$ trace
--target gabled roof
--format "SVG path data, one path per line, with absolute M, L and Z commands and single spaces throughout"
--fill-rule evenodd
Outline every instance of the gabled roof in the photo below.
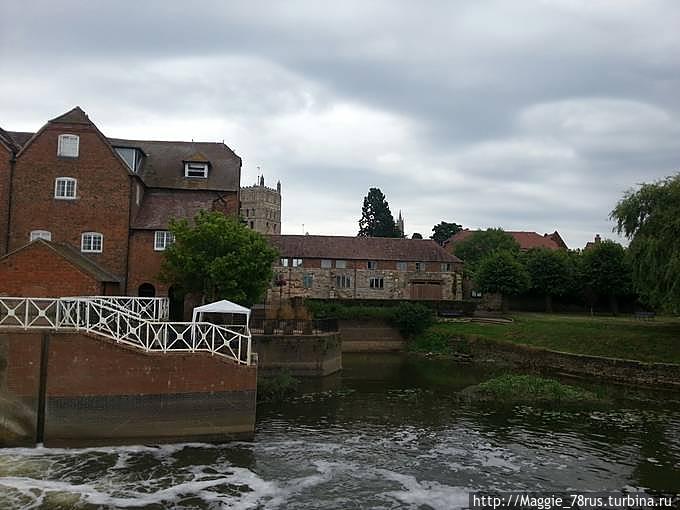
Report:
M 110 273 L 88 258 L 73 247 L 69 245 L 38 239 L 27 244 L 1 257 L 1 261 L 25 250 L 43 246 L 48 248 L 69 262 L 82 272 L 89 275 L 99 282 L 112 282 L 121 283 L 122 279 Z
M 9 132 L 7 132 L 0 127 L 0 144 L 4 145 L 10 152 L 10 153 L 17 152 L 19 147 L 18 146 Z
M 10 136 L 17 146 L 19 148 L 23 147 L 31 138 L 36 133 L 26 132 L 19 132 L 11 131 L 6 133 Z
M 546 234 L 542 235 L 536 232 L 524 231 L 504 231 L 515 239 L 519 245 L 521 250 L 527 251 L 533 248 L 544 248 L 554 250 L 568 248 L 556 230 L 553 234 Z M 450 247 L 468 238 L 477 231 L 463 229 L 445 241 L 444 246 Z
M 145 193 L 141 207 L 132 224 L 132 229 L 167 229 L 169 220 L 173 218 L 182 219 L 192 220 L 200 210 L 211 210 L 214 202 L 220 198 L 218 193 L 210 191 L 189 191 L 167 190 L 150 190 Z
M 432 240 L 425 240 L 397 238 L 330 236 L 308 235 L 272 235 L 267 237 L 271 244 L 278 249 L 282 257 L 357 260 L 374 260 L 463 263 L 460 259 L 447 252 Z
M 138 148 L 144 153 L 144 159 L 138 173 L 147 186 L 157 188 L 232 191 L 239 191 L 240 177 L 241 159 L 228 147 L 222 143 L 200 142 L 164 141 L 152 141 L 117 139 L 109 138 L 111 146 Z M 188 161 L 205 161 L 211 163 L 207 178 L 197 178 L 189 179 L 185 177 L 184 163 Z
M 93 124 L 85 113 L 78 105 L 71 110 L 55 118 L 48 121 L 50 123 L 57 123 L 80 124 Z

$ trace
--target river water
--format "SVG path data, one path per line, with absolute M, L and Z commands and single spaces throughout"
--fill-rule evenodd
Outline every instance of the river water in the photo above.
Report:
M 454 392 L 492 376 L 498 369 L 404 356 L 346 356 L 342 376 L 310 384 L 304 394 L 285 404 L 259 406 L 255 441 L 224 444 L 180 444 L 81 449 L 0 449 L 0 508 L 146 508 L 275 508 L 344 509 L 377 508 L 449 509 L 466 507 L 471 490 L 645 490 L 649 492 L 680 492 L 680 408 L 677 396 L 660 393 L 640 395 L 605 406 L 586 408 L 560 408 L 522 405 L 494 406 L 460 402 Z

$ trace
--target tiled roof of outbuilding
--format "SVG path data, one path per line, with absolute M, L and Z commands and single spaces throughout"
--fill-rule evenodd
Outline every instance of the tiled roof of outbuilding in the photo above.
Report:
M 554 250 L 562 248 L 566 248 L 566 245 L 562 246 L 551 236 L 556 236 L 561 240 L 556 230 L 555 233 L 542 235 L 536 232 L 522 231 L 504 231 L 515 239 L 519 245 L 521 250 L 529 250 L 533 248 L 544 248 Z M 450 247 L 468 238 L 477 231 L 465 229 L 460 231 L 446 241 L 444 245 Z
M 149 190 L 145 195 L 139 212 L 133 222 L 132 229 L 167 229 L 169 220 L 173 218 L 179 219 L 183 218 L 189 220 L 193 219 L 200 210 L 211 210 L 215 200 L 219 200 L 219 195 L 211 191 L 188 191 L 166 190 Z
M 431 240 L 425 240 L 397 238 L 362 237 L 307 235 L 272 235 L 267 237 L 271 244 L 277 248 L 283 257 L 331 259 L 409 261 L 463 263 L 460 259 L 448 253 L 435 242 Z

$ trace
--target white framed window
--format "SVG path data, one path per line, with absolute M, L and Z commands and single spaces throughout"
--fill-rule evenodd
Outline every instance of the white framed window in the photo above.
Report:
M 396 269 L 399 271 L 407 271 L 407 262 L 399 261 L 396 264 Z
M 86 253 L 101 253 L 103 250 L 103 236 L 101 233 L 93 232 L 84 232 L 81 237 L 81 252 Z
M 289 259 L 287 258 L 281 258 L 280 261 L 280 266 L 284 267 L 288 267 L 289 263 Z
M 384 287 L 384 278 L 382 277 L 370 277 L 369 282 L 370 288 L 375 289 L 383 289 Z
M 303 264 L 303 259 L 299 258 L 293 258 L 292 261 L 292 267 L 301 267 Z
M 164 251 L 168 246 L 174 242 L 174 235 L 169 231 L 155 231 L 154 246 L 154 251 Z
M 79 155 L 79 136 L 71 134 L 63 134 L 58 136 L 58 146 L 57 155 L 63 157 L 77 158 Z
M 77 179 L 69 177 L 58 177 L 55 181 L 55 193 L 54 197 L 57 199 L 62 199 L 71 200 L 77 198 Z
M 327 269 L 332 268 L 332 260 L 328 259 L 322 259 L 321 262 L 321 268 Z
M 336 276 L 336 287 L 339 288 L 350 288 L 351 286 L 351 277 L 347 275 L 340 275 Z
M 34 230 L 30 232 L 30 236 L 29 238 L 31 242 L 40 239 L 51 241 L 51 233 L 50 231 L 42 230 Z
M 450 272 L 451 270 L 451 263 L 442 263 L 441 266 L 441 272 Z
M 185 162 L 185 177 L 192 178 L 208 178 L 208 163 L 189 162 Z
M 416 262 L 415 265 L 415 269 L 417 272 L 421 272 L 425 271 L 425 267 L 426 267 L 424 262 Z
M 378 262 L 376 261 L 371 261 L 369 260 L 367 264 L 368 269 L 370 270 L 374 270 L 378 269 Z
M 482 292 L 481 291 L 473 290 L 471 292 L 471 297 L 474 298 L 482 298 L 483 296 Z
M 335 267 L 340 269 L 344 269 L 347 267 L 347 263 L 346 260 L 336 260 L 335 263 Z

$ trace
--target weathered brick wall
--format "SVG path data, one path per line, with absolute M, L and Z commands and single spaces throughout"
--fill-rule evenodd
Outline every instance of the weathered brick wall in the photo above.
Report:
M 68 243 L 80 249 L 82 233 L 90 231 L 103 233 L 103 253 L 86 255 L 114 274 L 123 278 L 126 272 L 131 178 L 123 163 L 115 157 L 111 149 L 100 137 L 93 126 L 81 124 L 54 124 L 48 125 L 17 159 L 13 174 L 10 239 L 10 251 L 28 243 L 30 231 L 39 229 L 51 231 L 53 241 Z M 74 159 L 57 157 L 58 138 L 59 134 L 74 134 L 80 136 L 79 157 Z M 54 198 L 56 177 L 72 177 L 77 179 L 77 200 L 59 200 Z
M 36 297 L 48 297 L 94 295 L 104 294 L 104 286 L 92 277 L 82 272 L 43 243 L 37 242 L 26 248 L 0 260 L 0 295 L 11 296 Z
M 288 299 L 296 297 L 354 299 L 416 299 L 412 294 L 412 286 L 413 282 L 441 281 L 441 299 L 448 300 L 462 300 L 462 294 L 458 273 L 450 272 L 398 271 L 394 270 L 342 269 L 323 269 L 305 266 L 307 267 L 289 268 L 275 267 L 275 273 L 285 279 L 286 285 L 280 288 L 273 285 L 268 291 L 268 302 L 276 302 L 281 297 Z M 349 288 L 341 288 L 336 286 L 337 281 L 336 276 L 348 275 L 351 284 Z M 370 288 L 370 281 L 371 277 L 383 277 L 383 289 Z M 312 275 L 312 285 L 308 288 L 304 287 L 304 275 Z
M 11 173 L 11 163 L 12 153 L 0 142 L 0 257 L 5 253 L 7 238 L 7 224 L 9 209 L 9 191 L 10 185 L 9 181 Z
M 153 285 L 156 291 L 156 296 L 168 296 L 168 285 L 160 281 L 159 276 L 163 255 L 163 251 L 154 251 L 154 245 L 155 231 L 145 230 L 132 230 L 130 236 L 130 259 L 127 289 L 127 295 L 137 296 L 140 284 L 149 283 Z

